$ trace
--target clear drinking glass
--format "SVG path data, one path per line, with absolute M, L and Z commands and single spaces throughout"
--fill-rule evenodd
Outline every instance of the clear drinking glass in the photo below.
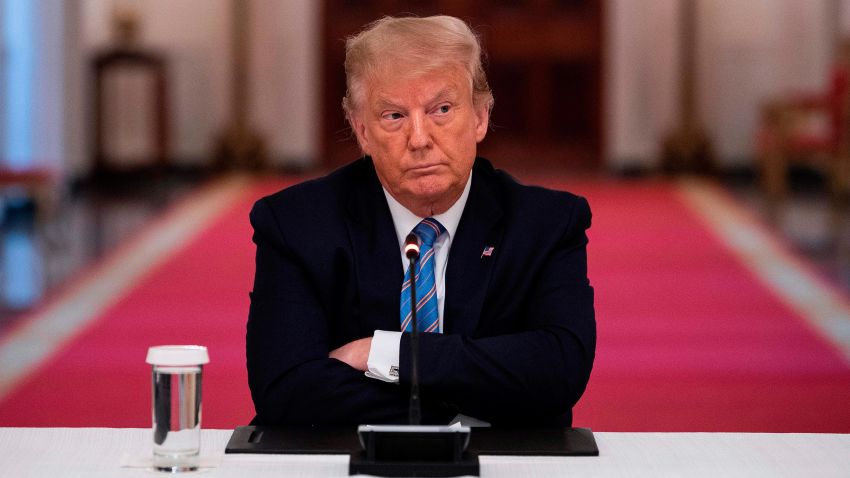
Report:
M 159 471 L 176 472 L 197 470 L 199 461 L 201 414 L 202 368 L 209 360 L 207 349 L 203 346 L 169 345 L 152 347 L 148 351 L 146 362 L 152 365 L 152 403 L 154 468 Z

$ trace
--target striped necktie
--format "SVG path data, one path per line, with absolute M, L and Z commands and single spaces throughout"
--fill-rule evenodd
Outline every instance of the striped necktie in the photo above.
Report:
M 414 263 L 414 274 L 416 278 L 417 319 L 417 327 L 420 332 L 439 332 L 439 316 L 434 264 L 435 262 L 433 245 L 441 233 L 445 232 L 445 228 L 436 220 L 430 217 L 423 220 L 414 228 L 413 233 L 420 239 L 420 257 Z M 406 332 L 412 332 L 410 308 L 410 271 L 409 266 L 402 286 L 400 311 L 401 331 Z

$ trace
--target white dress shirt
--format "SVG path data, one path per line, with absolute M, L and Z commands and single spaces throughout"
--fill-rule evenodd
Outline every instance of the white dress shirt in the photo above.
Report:
M 471 173 L 459 199 L 445 212 L 432 217 L 441 223 L 446 231 L 438 237 L 433 247 L 435 252 L 434 263 L 439 322 L 438 331 L 443 332 L 445 285 L 445 275 L 451 242 L 454 237 L 467 200 L 473 175 Z M 398 382 L 399 349 L 402 332 L 376 330 L 373 336 L 370 352 L 367 362 L 366 376 L 389 382 Z M 406 237 L 424 218 L 415 215 L 398 202 L 384 188 L 384 193 L 391 213 L 397 236 L 404 273 L 409 268 L 409 261 L 404 254 L 403 248 Z M 399 284 L 399 296 L 401 292 L 401 284 Z M 399 317 L 399 330 L 401 325 Z

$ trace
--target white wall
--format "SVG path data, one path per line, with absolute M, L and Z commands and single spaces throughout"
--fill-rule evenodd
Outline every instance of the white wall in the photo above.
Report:
M 314 0 L 254 0 L 254 61 L 252 73 L 257 82 L 253 97 L 254 118 L 270 142 L 269 147 L 277 155 L 305 166 L 316 160 L 320 130 L 321 89 L 319 37 L 320 33 L 319 2 Z
M 850 33 L 850 0 L 698 0 L 698 96 L 701 115 L 722 164 L 731 165 L 750 160 L 759 104 L 768 97 L 793 90 L 822 88 L 828 71 L 836 27 Z M 676 124 L 678 112 L 678 19 L 680 0 L 605 0 L 606 96 L 603 108 L 606 120 L 605 159 L 612 168 L 657 165 L 660 139 Z M 129 4 L 139 9 L 145 20 L 144 41 L 167 52 L 173 69 L 172 108 L 175 118 L 172 142 L 175 154 L 185 160 L 204 160 L 209 157 L 214 136 L 224 125 L 228 114 L 229 0 L 83 0 L 82 22 L 83 45 L 86 56 L 109 41 L 109 15 L 113 6 Z M 317 159 L 321 82 L 319 74 L 319 1 L 304 0 L 253 0 L 253 123 L 267 137 L 273 158 L 304 164 Z
M 767 98 L 792 91 L 819 89 L 825 85 L 831 57 L 836 26 L 835 10 L 840 10 L 846 30 L 850 32 L 850 14 L 847 0 L 730 0 L 697 0 L 698 27 L 697 80 L 699 110 L 707 132 L 712 140 L 720 165 L 729 166 L 751 161 L 759 105 Z M 678 0 L 607 0 L 608 92 L 605 108 L 607 122 L 606 159 L 612 168 L 657 165 L 660 139 L 675 123 L 678 116 Z
M 82 165 L 86 164 L 88 153 L 87 125 L 86 102 L 86 67 L 81 46 L 82 15 L 81 4 L 77 2 L 64 2 L 64 33 L 63 38 L 64 78 L 62 103 L 64 107 L 64 160 L 60 170 L 72 174 L 82 169 Z
M 826 88 L 833 51 L 834 35 L 829 16 L 831 0 L 810 0 L 803 2 L 795 0 L 703 0 L 699 2 L 698 15 L 700 22 L 698 62 L 700 102 L 702 117 L 713 140 L 718 162 L 724 165 L 750 162 L 758 119 L 759 107 L 767 98 L 799 90 L 816 91 Z
M 3 0 L 0 0 L 0 161 L 4 161 L 5 154 L 8 148 L 6 139 L 7 131 L 7 121 L 8 107 L 7 103 L 8 101 L 6 92 L 7 90 L 9 53 L 9 49 L 6 30 L 6 6 Z
M 834 28 L 841 34 L 847 34 L 850 30 L 850 0 L 834 0 L 835 3 L 834 10 L 836 10 L 833 14 L 835 15 L 834 22 Z
M 604 10 L 606 14 L 606 82 L 607 98 L 604 107 L 607 137 L 604 142 L 606 146 L 605 156 L 610 166 L 615 169 L 636 165 L 655 165 L 659 151 L 659 140 L 675 121 L 677 110 L 677 81 L 678 75 L 677 24 L 679 0 L 608 0 Z
M 111 15 L 114 7 L 130 7 L 139 12 L 142 20 L 142 43 L 166 53 L 170 70 L 171 143 L 172 153 L 179 161 L 207 162 L 212 154 L 215 136 L 225 127 L 229 114 L 231 1 L 225 0 L 83 0 L 82 30 L 84 54 L 88 58 L 99 49 L 109 45 L 111 37 Z M 317 148 L 314 130 L 318 122 L 318 2 L 306 0 L 253 0 L 252 5 L 252 125 L 267 138 L 270 156 L 273 161 L 303 164 L 315 158 Z
M 41 0 L 34 3 L 34 11 L 38 24 L 35 39 L 37 52 L 33 85 L 34 90 L 32 108 L 33 130 L 32 155 L 35 163 L 61 166 L 65 151 L 64 136 L 65 111 L 64 106 L 64 46 L 65 36 L 63 0 Z

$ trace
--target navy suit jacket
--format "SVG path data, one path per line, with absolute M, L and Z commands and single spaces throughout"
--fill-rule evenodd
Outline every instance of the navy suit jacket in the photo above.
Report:
M 585 389 L 594 360 L 596 336 L 592 290 L 587 277 L 586 233 L 591 217 L 587 201 L 569 193 L 521 185 L 483 159 L 475 159 L 470 194 L 450 249 L 445 280 L 444 334 L 421 334 L 419 368 L 423 423 L 447 423 L 457 412 L 489 421 L 495 425 L 570 425 L 572 408 Z M 247 363 L 250 389 L 257 414 L 254 424 L 312 424 L 405 423 L 408 416 L 410 367 L 409 335 L 402 335 L 400 354 L 400 385 L 369 378 L 342 362 L 328 357 L 329 351 L 379 330 L 399 330 L 400 289 L 404 273 L 398 242 L 387 203 L 370 158 L 366 156 L 322 178 L 302 183 L 257 201 L 250 214 L 256 248 L 256 272 L 247 327 Z M 481 254 L 487 246 L 494 249 L 490 256 Z

